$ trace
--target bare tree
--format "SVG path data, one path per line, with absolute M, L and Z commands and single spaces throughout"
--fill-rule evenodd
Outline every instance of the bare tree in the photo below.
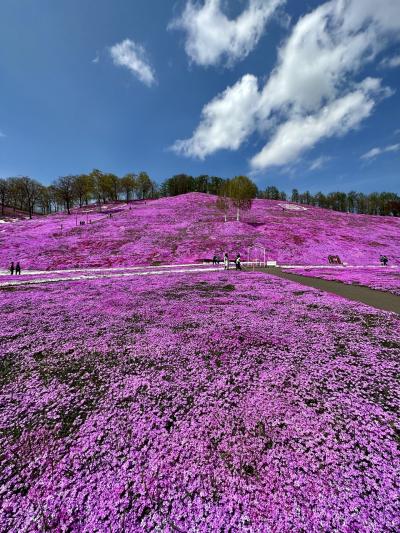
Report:
M 53 183 L 53 187 L 57 198 L 65 207 L 68 214 L 71 214 L 70 210 L 73 205 L 75 199 L 74 192 L 74 184 L 75 176 L 69 175 L 68 176 L 60 177 Z
M 9 185 L 7 180 L 2 178 L 0 178 L 0 196 L 1 210 L 1 214 L 4 215 L 4 211 L 9 194 Z
M 24 208 L 29 212 L 29 218 L 32 219 L 35 207 L 42 193 L 43 187 L 40 183 L 26 176 L 16 178 L 16 183 L 17 187 L 20 191 L 23 209 Z

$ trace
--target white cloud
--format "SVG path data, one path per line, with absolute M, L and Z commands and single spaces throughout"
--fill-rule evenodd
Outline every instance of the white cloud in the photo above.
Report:
M 385 153 L 395 152 L 400 151 L 400 143 L 392 145 L 390 145 L 382 148 L 378 147 L 373 148 L 366 153 L 361 156 L 361 159 L 368 160 L 378 156 Z
M 400 2 L 396 0 L 381 0 L 379 10 L 374 0 L 331 0 L 299 19 L 287 40 L 278 51 L 278 60 L 264 87 L 257 91 L 257 81 L 253 76 L 247 75 L 204 107 L 199 125 L 191 137 L 174 145 L 175 150 L 190 156 L 204 157 L 222 148 L 237 149 L 256 129 L 264 137 L 272 136 L 269 143 L 252 160 L 252 166 L 261 169 L 273 164 L 284 165 L 290 163 L 306 150 L 311 148 L 321 139 L 343 134 L 359 125 L 361 121 L 369 116 L 379 98 L 393 94 L 389 89 L 382 89 L 380 80 L 368 78 L 360 84 L 355 84 L 356 76 L 364 66 L 375 59 L 385 46 L 400 38 Z M 251 97 L 248 91 L 239 89 L 246 87 L 251 78 Z M 294 138 L 289 128 L 294 128 L 299 137 Z M 230 104 L 234 95 L 234 105 Z
M 236 150 L 246 138 L 250 135 L 254 128 L 254 122 L 258 99 L 258 85 L 256 76 L 246 75 L 240 81 L 210 102 L 203 109 L 201 122 L 190 140 L 178 140 L 173 147 L 176 152 L 202 159 L 206 156 L 220 149 L 227 149 Z
M 400 67 L 400 55 L 397 55 L 390 58 L 386 58 L 381 61 L 380 65 L 385 68 L 395 68 Z
M 294 161 L 305 151 L 311 148 L 322 139 L 342 135 L 359 125 L 361 121 L 370 115 L 375 103 L 372 97 L 375 91 L 371 90 L 371 80 L 367 79 L 358 89 L 344 96 L 333 101 L 324 107 L 317 113 L 312 115 L 295 117 L 280 125 L 270 141 L 258 154 L 251 159 L 251 165 L 254 170 L 258 170 L 273 166 L 280 166 Z
M 155 74 L 147 59 L 145 49 L 140 45 L 129 39 L 127 39 L 119 43 L 116 44 L 110 48 L 110 53 L 115 65 L 128 68 L 138 79 L 146 85 L 149 86 L 153 85 L 156 81 Z
M 319 170 L 323 168 L 332 158 L 328 156 L 321 156 L 310 162 L 309 169 L 311 171 Z
M 266 24 L 278 7 L 284 4 L 286 0 L 248 0 L 248 7 L 234 20 L 229 19 L 221 9 L 221 0 L 205 0 L 203 4 L 195 3 L 191 0 L 188 0 L 181 16 L 170 23 L 169 28 L 183 30 L 186 34 L 185 51 L 192 61 L 203 66 L 215 65 L 226 59 L 229 66 L 236 61 L 244 58 L 254 49 L 264 31 Z
M 92 61 L 92 63 L 97 64 L 99 63 L 100 59 L 98 52 L 95 57 Z

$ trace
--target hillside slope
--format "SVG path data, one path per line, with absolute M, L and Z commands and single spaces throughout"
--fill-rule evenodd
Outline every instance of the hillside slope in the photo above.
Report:
M 99 214 L 94 207 L 75 211 L 72 215 L 58 214 L 2 225 L 0 229 L 0 264 L 3 269 L 12 261 L 21 261 L 24 268 L 45 269 L 103 266 L 126 266 L 139 264 L 177 263 L 198 261 L 228 251 L 232 256 L 239 251 L 246 260 L 249 245 L 260 244 L 266 248 L 268 258 L 283 263 L 310 264 L 326 264 L 328 254 L 336 254 L 350 264 L 377 264 L 382 253 L 388 256 L 391 263 L 400 263 L 400 219 L 342 213 L 311 207 L 299 211 L 282 209 L 277 201 L 255 200 L 252 208 L 240 222 L 230 219 L 227 223 L 215 206 L 215 197 L 198 192 L 177 197 L 105 207 Z

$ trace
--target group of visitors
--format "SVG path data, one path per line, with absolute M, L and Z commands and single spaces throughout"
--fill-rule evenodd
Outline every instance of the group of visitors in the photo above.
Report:
M 20 275 L 21 273 L 21 267 L 19 262 L 18 261 L 14 267 L 14 262 L 11 262 L 9 269 L 11 275 L 14 275 L 14 271 L 16 275 Z
M 387 266 L 388 262 L 388 260 L 387 256 L 383 255 L 380 256 L 380 261 L 383 266 Z
M 242 270 L 241 261 L 241 257 L 239 253 L 238 253 L 234 261 L 236 269 L 237 270 Z M 230 260 L 229 259 L 228 253 L 226 252 L 223 259 L 224 269 L 227 270 L 229 269 Z M 221 261 L 219 257 L 215 254 L 213 257 L 212 263 L 215 265 L 219 265 Z

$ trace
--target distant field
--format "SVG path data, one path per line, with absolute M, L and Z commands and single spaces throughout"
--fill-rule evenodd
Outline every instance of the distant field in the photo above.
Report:
M 0 531 L 149 531 L 156 527 L 162 531 L 307 531 L 397 531 L 400 527 L 397 503 L 399 460 L 398 395 L 398 358 L 400 347 L 400 318 L 261 273 L 230 273 L 185 274 L 129 280 L 97 280 L 1 289 L 0 323 L 0 454 Z
M 382 217 L 342 213 L 311 207 L 299 211 L 283 210 L 277 201 L 255 200 L 251 211 L 244 214 L 241 222 L 236 222 L 232 214 L 227 222 L 215 207 L 215 197 L 197 192 L 185 195 L 157 200 L 105 206 L 100 213 L 94 207 L 75 210 L 72 215 L 58 214 L 0 226 L 0 264 L 4 268 L 12 261 L 20 261 L 25 269 L 48 269 L 123 266 L 189 262 L 199 261 L 227 251 L 232 256 L 241 253 L 243 259 L 247 259 L 249 247 L 259 244 L 266 248 L 267 258 L 286 264 L 326 265 L 328 255 L 339 255 L 342 261 L 357 265 L 378 264 L 380 254 L 388 255 L 391 264 L 400 264 L 400 218 Z M 262 258 L 262 253 L 252 250 L 251 259 Z

